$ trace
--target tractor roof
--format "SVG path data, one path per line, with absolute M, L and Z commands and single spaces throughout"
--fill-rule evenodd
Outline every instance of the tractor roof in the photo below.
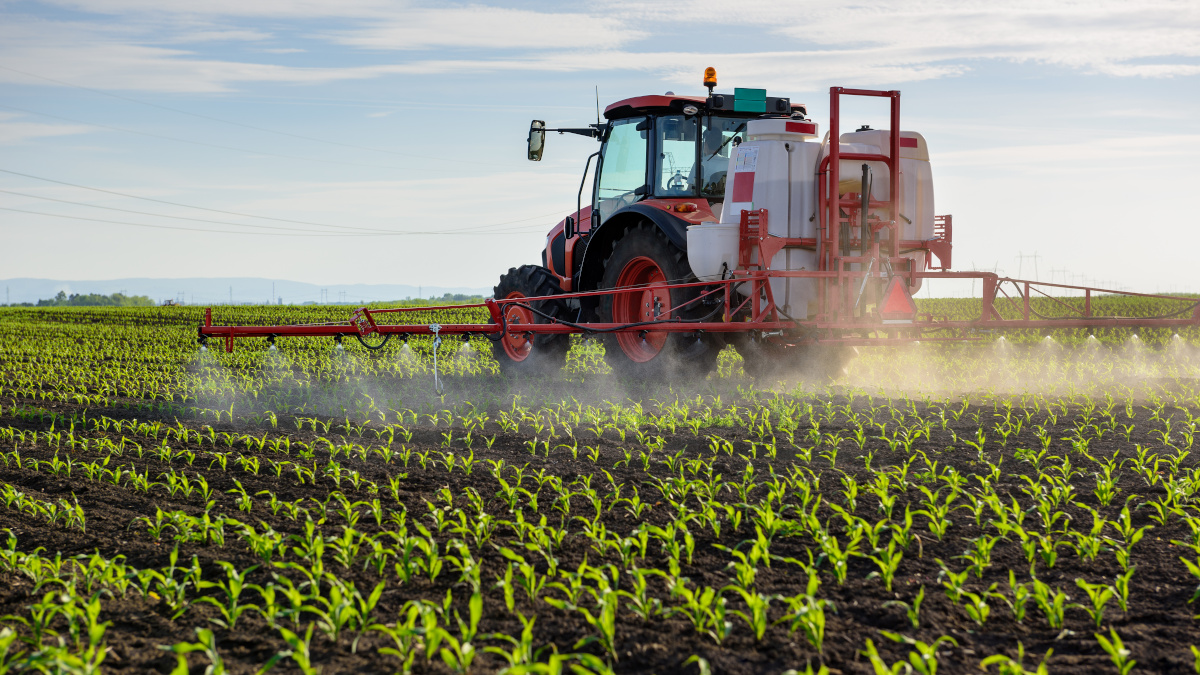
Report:
M 703 109 L 707 107 L 708 100 L 704 97 L 688 96 L 682 96 L 671 94 L 664 95 L 646 95 L 629 98 L 612 103 L 604 111 L 605 118 L 610 120 L 626 118 L 637 115 L 652 113 L 680 113 L 684 105 L 693 104 Z M 724 116 L 735 116 L 758 117 L 762 113 L 735 112 L 728 110 L 719 110 L 720 114 Z M 806 106 L 798 103 L 791 103 L 791 109 L 805 111 Z

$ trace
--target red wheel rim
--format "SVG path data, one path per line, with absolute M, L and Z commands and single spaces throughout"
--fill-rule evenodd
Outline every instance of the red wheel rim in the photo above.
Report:
M 506 354 L 511 360 L 519 362 L 525 360 L 533 350 L 533 336 L 521 330 L 515 330 L 520 326 L 534 323 L 534 315 L 529 309 L 513 304 L 506 304 L 503 310 L 504 316 L 509 330 L 500 341 Z M 504 299 L 517 299 L 527 297 L 519 291 L 512 291 Z
M 614 323 L 636 323 L 670 318 L 671 302 L 669 290 L 665 288 L 666 278 L 658 264 L 651 258 L 639 256 L 627 263 L 617 279 L 617 288 L 641 286 L 640 290 L 614 294 L 612 315 Z M 632 361 L 641 363 L 651 360 L 660 352 L 668 336 L 666 332 L 647 332 L 644 336 L 639 332 L 621 332 L 616 334 L 617 341 L 622 350 Z

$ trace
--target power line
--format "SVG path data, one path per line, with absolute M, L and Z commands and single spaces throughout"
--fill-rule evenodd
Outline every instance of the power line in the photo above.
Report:
M 16 195 L 24 197 L 80 206 L 161 218 L 166 218 L 221 225 L 246 227 L 259 229 L 280 230 L 285 232 L 319 234 L 311 231 L 294 228 L 228 222 L 171 215 L 125 209 L 54 198 L 8 190 L 0 189 L 0 193 Z M 345 229 L 362 230 L 361 236 L 380 235 L 399 235 L 410 234 L 413 232 L 380 229 L 374 228 L 358 228 L 345 225 Z M 455 229 L 442 232 L 456 233 L 464 231 Z M 353 233 L 345 236 L 354 236 L 361 233 Z M 489 226 L 472 226 L 476 228 Z M 503 225 L 509 223 L 499 223 Z
M 186 231 L 219 234 L 235 234 L 255 236 L 294 237 L 357 237 L 388 236 L 379 234 L 333 234 L 311 233 L 273 233 L 218 230 L 137 223 L 42 212 L 0 206 L 0 210 L 59 218 L 167 230 Z M 456 231 L 449 232 L 427 231 L 397 232 L 393 235 L 496 235 L 527 234 L 538 230 L 520 231 L 516 230 L 502 231 L 468 232 Z
M 8 71 L 101 95 L 189 116 L 272 134 L 326 144 L 399 156 L 420 159 L 456 162 L 442 157 L 424 156 L 365 146 L 361 146 L 280 131 L 193 112 L 171 107 L 72 83 L 0 65 L 0 68 Z
M 0 189 L 0 193 L 8 194 L 49 201 L 133 214 L 198 222 L 229 226 L 230 225 L 262 229 L 281 230 L 291 232 L 304 232 L 295 228 L 281 227 L 265 225 L 234 223 L 212 220 L 162 214 L 91 204 L 36 195 L 14 191 Z
M 1 172 L 41 181 L 123 197 L 167 205 L 229 215 L 266 220 L 270 221 L 337 229 L 370 230 L 370 228 L 358 228 L 353 226 L 337 225 L 307 221 L 303 221 L 221 210 L 135 195 L 58 180 L 0 168 Z M 488 225 L 467 227 L 441 231 L 445 233 L 464 232 L 482 228 L 495 227 L 555 216 L 556 212 L 554 213 Z M 407 232 L 393 231 L 379 231 L 384 233 L 407 234 Z
M 63 116 L 40 112 L 14 106 L 0 104 L 0 107 L 25 113 L 114 131 L 198 146 L 286 159 L 347 166 L 406 171 L 414 170 L 418 167 L 401 167 L 315 158 L 256 150 L 175 137 L 80 120 Z M 422 171 L 428 170 L 441 172 L 456 171 L 456 169 L 431 167 L 420 167 Z M 472 162 L 469 165 L 477 165 L 480 163 Z

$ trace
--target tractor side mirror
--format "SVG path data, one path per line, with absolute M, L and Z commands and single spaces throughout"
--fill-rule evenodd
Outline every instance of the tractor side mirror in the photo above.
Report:
M 534 120 L 531 123 L 528 138 L 528 159 L 531 161 L 540 161 L 543 153 L 546 134 L 544 121 Z

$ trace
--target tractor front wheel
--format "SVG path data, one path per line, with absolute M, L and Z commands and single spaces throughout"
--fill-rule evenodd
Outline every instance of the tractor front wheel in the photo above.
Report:
M 675 246 L 652 224 L 642 223 L 630 229 L 616 243 L 605 265 L 601 283 L 601 289 L 630 288 L 634 290 L 603 295 L 599 304 L 600 322 L 623 324 L 640 324 L 679 319 L 699 319 L 712 309 L 695 299 L 701 294 L 697 287 L 669 289 L 667 285 L 697 281 L 686 260 L 686 254 Z M 673 376 L 705 377 L 714 367 L 720 347 L 715 336 L 693 332 L 674 332 L 635 331 L 608 333 L 604 339 L 609 364 L 620 373 L 641 378 Z
M 550 298 L 527 302 L 522 299 L 551 296 L 561 293 L 556 277 L 545 268 L 537 265 L 525 265 L 508 270 L 494 289 L 494 298 L 498 300 L 513 300 L 518 302 L 502 304 L 502 310 L 508 330 L 493 344 L 493 353 L 503 373 L 511 375 L 544 375 L 562 369 L 569 346 L 569 337 L 565 334 L 533 334 L 523 330 L 523 326 L 540 323 L 550 323 L 546 316 L 567 319 L 569 309 L 564 301 Z

